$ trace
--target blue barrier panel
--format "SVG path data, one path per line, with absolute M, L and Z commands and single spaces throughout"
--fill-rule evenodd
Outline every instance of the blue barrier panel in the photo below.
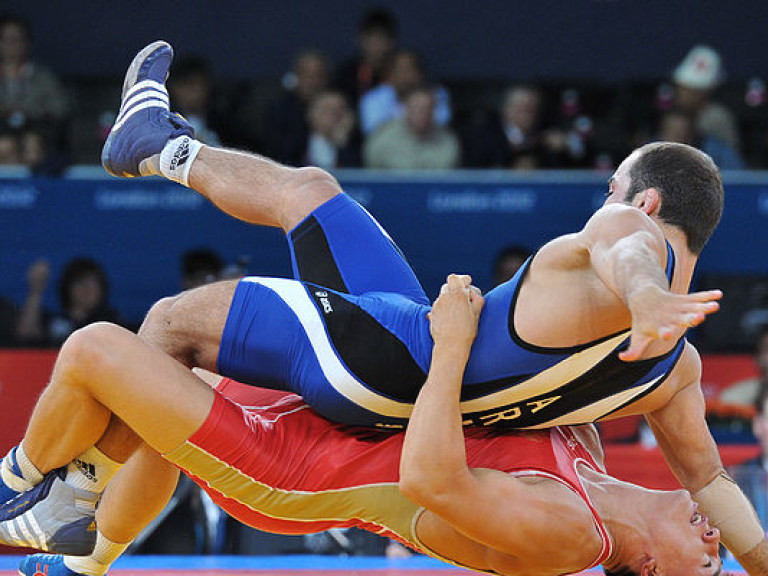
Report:
M 204 246 L 217 250 L 226 261 L 247 260 L 249 274 L 286 276 L 292 274 L 286 244 L 280 231 L 247 225 L 219 212 L 204 199 L 180 186 L 159 179 L 141 180 L 92 179 L 72 180 L 0 179 L 0 294 L 21 302 L 26 289 L 25 270 L 36 258 L 47 257 L 52 264 L 52 288 L 47 293 L 46 306 L 57 308 L 55 282 L 64 264 L 73 257 L 88 254 L 104 264 L 112 285 L 111 302 L 131 321 L 139 321 L 153 300 L 179 291 L 179 261 L 184 250 Z M 493 173 L 455 173 L 439 176 L 379 177 L 363 171 L 339 174 L 345 189 L 377 217 L 406 254 L 429 295 L 435 295 L 447 272 L 468 272 L 482 288 L 490 288 L 492 263 L 498 250 L 509 244 L 523 244 L 533 249 L 554 236 L 579 229 L 602 201 L 607 176 L 580 173 L 538 174 L 515 177 Z M 699 269 L 700 273 L 768 274 L 768 176 L 742 175 L 728 180 L 724 221 L 703 254 Z

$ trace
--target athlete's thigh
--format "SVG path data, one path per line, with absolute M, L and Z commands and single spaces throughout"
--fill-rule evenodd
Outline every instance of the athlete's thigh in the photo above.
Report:
M 63 347 L 53 375 L 59 385 L 66 385 L 67 378 L 79 377 L 79 370 L 85 370 L 91 397 L 113 412 L 154 449 L 165 452 L 179 445 L 205 421 L 213 401 L 213 391 L 187 369 L 157 348 L 121 327 L 105 323 L 96 323 L 76 332 Z M 81 369 L 83 361 L 87 359 L 87 368 Z
M 398 293 L 420 303 L 429 304 L 424 291 L 401 251 L 380 224 L 361 206 L 345 194 L 339 194 L 316 209 L 288 235 L 295 278 L 341 292 L 358 295 L 370 292 L 387 292 Z

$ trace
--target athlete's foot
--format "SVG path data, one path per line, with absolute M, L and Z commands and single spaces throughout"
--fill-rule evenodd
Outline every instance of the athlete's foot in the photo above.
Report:
M 88 555 L 93 551 L 96 540 L 95 510 L 100 494 L 73 487 L 64 482 L 65 467 L 45 474 L 42 482 L 0 506 L 0 544 L 18 547 L 29 547 L 45 551 L 76 555 Z
M 18 572 L 22 576 L 81 576 L 81 574 L 70 569 L 64 564 L 64 560 L 62 555 L 33 554 L 28 556 L 21 561 Z
M 160 154 L 168 141 L 184 136 L 193 137 L 195 131 L 180 115 L 171 113 L 169 107 L 169 98 L 165 83 L 173 56 L 173 50 L 167 42 L 157 41 L 143 48 L 134 58 L 127 71 L 123 85 L 120 110 L 102 151 L 102 164 L 111 175 L 125 177 L 146 176 L 160 173 Z

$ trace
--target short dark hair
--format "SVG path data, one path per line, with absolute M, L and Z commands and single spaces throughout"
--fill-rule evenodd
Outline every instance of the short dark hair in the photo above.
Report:
M 630 182 L 627 197 L 629 203 L 638 192 L 651 188 L 658 190 L 662 198 L 659 214 L 661 220 L 680 229 L 685 233 L 689 250 L 695 254 L 699 255 L 722 217 L 724 194 L 720 171 L 708 155 L 689 145 L 671 142 L 654 142 L 637 149 L 640 154 L 630 169 Z
M 196 55 L 188 55 L 180 58 L 174 63 L 170 71 L 169 81 L 184 79 L 196 76 L 202 76 L 210 81 L 213 79 L 213 73 L 210 65 L 206 58 Z
M 181 265 L 183 276 L 191 276 L 202 271 L 206 272 L 210 272 L 218 276 L 223 268 L 223 264 L 222 260 L 218 254 L 212 250 L 207 248 L 198 248 L 186 251 L 182 256 Z
M 358 33 L 363 34 L 374 31 L 379 31 L 392 38 L 396 38 L 398 34 L 398 23 L 395 14 L 386 8 L 378 7 L 370 7 L 362 16 L 358 25 Z
M 84 257 L 79 257 L 73 259 L 66 264 L 64 268 L 60 279 L 58 288 L 60 301 L 64 310 L 68 310 L 72 303 L 70 290 L 72 285 L 82 279 L 89 276 L 95 276 L 98 282 L 102 292 L 102 300 L 99 305 L 103 305 L 106 303 L 109 287 L 107 276 L 102 266 L 95 259 Z
M 7 25 L 11 25 L 18 26 L 24 33 L 28 42 L 30 42 L 32 38 L 32 33 L 29 21 L 22 15 L 14 13 L 4 13 L 0 15 L 0 29 L 4 28 Z

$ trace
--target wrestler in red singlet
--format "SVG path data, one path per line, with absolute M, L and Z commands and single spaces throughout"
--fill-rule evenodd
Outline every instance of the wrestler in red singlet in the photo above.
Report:
M 402 496 L 398 488 L 399 463 L 404 434 L 335 424 L 317 415 L 297 395 L 243 385 L 225 379 L 219 387 L 211 413 L 203 425 L 187 442 L 166 455 L 201 485 L 221 507 L 234 517 L 255 528 L 270 532 L 297 534 L 355 526 L 393 538 L 423 553 L 451 562 L 425 547 L 415 533 L 416 522 L 423 509 Z M 563 483 L 581 496 L 592 512 L 596 526 L 603 539 L 603 549 L 592 565 L 600 564 L 612 552 L 608 536 L 582 485 L 576 469 L 581 465 L 605 472 L 566 426 L 552 429 L 510 432 L 487 428 L 465 428 L 467 457 L 470 467 L 495 469 L 517 476 L 544 476 Z

